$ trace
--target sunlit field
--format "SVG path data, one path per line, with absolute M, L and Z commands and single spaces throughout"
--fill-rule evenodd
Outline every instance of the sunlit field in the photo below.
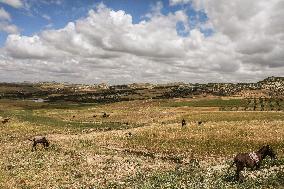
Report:
M 100 0 L 0 0 L 0 189 L 279 189 L 284 189 L 284 0 Z
M 284 122 L 283 101 L 277 100 L 263 101 L 264 106 L 258 105 L 259 100 L 243 99 L 217 99 L 184 99 L 162 100 L 142 100 L 104 104 L 96 104 L 54 103 L 13 100 L 0 100 L 0 119 L 11 118 L 6 124 L 0 123 L 1 128 L 0 137 L 1 152 L 0 159 L 0 188 L 8 189 L 17 188 L 83 188 L 180 188 L 284 188 Z M 243 181 L 239 182 L 234 179 L 235 167 L 229 168 L 233 161 L 233 157 L 240 152 L 249 152 L 256 151 L 266 144 L 270 145 L 277 154 L 278 160 L 265 159 L 259 171 L 247 169 L 242 172 Z M 45 135 L 51 144 L 47 150 L 40 145 L 37 146 L 37 150 L 32 152 L 32 142 L 28 140 L 37 135 Z M 187 126 L 181 127 L 181 119 L 186 119 Z

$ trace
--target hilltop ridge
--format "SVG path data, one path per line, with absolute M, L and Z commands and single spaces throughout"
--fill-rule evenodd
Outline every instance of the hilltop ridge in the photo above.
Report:
M 28 83 L 27 82 L 21 83 L 0 83 L 0 98 L 19 98 L 23 99 L 36 98 L 41 98 L 52 101 L 63 100 L 82 102 L 108 102 L 143 99 L 149 99 L 186 98 L 191 98 L 197 96 L 222 96 L 245 97 L 252 98 L 256 97 L 279 98 L 283 98 L 284 94 L 284 77 L 276 77 L 272 76 L 264 79 L 264 80 L 254 83 L 210 83 L 204 84 L 194 83 L 186 83 L 180 82 L 164 84 L 137 83 L 121 85 L 109 85 L 105 83 L 89 85 L 85 84 L 76 84 L 52 82 Z

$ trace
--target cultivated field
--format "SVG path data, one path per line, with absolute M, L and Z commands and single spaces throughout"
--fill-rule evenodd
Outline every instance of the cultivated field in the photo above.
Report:
M 106 104 L 77 104 L 65 102 L 59 103 L 36 102 L 16 100 L 0 100 L 0 119 L 11 118 L 6 124 L 0 123 L 0 143 L 1 147 L 0 164 L 0 188 L 6 189 L 50 188 L 58 189 L 69 188 L 138 188 L 209 188 L 284 188 L 284 105 L 282 99 L 231 99 L 212 98 L 206 99 L 141 100 Z M 247 168 L 243 173 L 243 182 L 238 182 L 234 180 L 235 167 L 227 169 L 232 163 L 232 159 L 237 153 L 256 151 L 265 144 L 269 144 L 277 153 L 278 159 L 273 161 L 268 158 L 263 162 L 260 170 L 254 172 Z M 51 146 L 46 150 L 39 146 L 37 151 L 31 152 L 32 143 L 28 140 L 37 135 L 45 135 L 50 140 Z M 181 119 L 186 119 L 187 127 L 181 127 Z

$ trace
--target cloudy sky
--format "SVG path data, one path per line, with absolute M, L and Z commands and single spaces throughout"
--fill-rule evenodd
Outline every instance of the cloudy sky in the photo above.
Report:
M 114 84 L 141 82 L 162 83 L 181 81 L 186 82 L 248 82 L 257 81 L 269 76 L 284 76 L 284 0 L 165 0 L 161 1 L 147 0 L 107 0 L 103 1 L 75 0 L 0 0 L 0 82 L 45 81 L 52 81 L 82 83 L 99 83 L 103 82 Z

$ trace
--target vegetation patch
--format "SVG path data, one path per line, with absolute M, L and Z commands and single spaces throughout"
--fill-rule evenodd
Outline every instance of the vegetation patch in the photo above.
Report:
M 195 100 L 179 102 L 173 102 L 165 103 L 164 106 L 175 107 L 189 106 L 190 107 L 228 107 L 241 106 L 245 106 L 246 102 L 246 100 L 242 99 L 230 99 L 226 100 L 220 99 L 205 99 L 201 100 Z
M 233 102 L 229 99 L 228 104 L 224 104 L 226 100 L 217 99 L 209 103 L 201 100 L 201 106 L 163 106 L 173 101 L 167 100 L 142 100 L 104 104 L 86 104 L 63 102 L 53 103 L 43 102 L 0 100 L 0 119 L 11 118 L 8 122 L 0 123 L 0 142 L 2 153 L 0 157 L 0 188 L 10 189 L 15 188 L 138 188 L 265 188 L 283 188 L 284 154 L 284 116 L 282 111 L 218 111 L 218 108 L 203 108 L 216 105 L 221 100 L 225 108 L 230 108 L 241 102 Z M 267 144 L 270 145 L 277 154 L 278 160 L 265 159 L 259 171 L 252 171 L 248 169 L 242 172 L 243 182 L 236 182 L 234 178 L 235 166 L 228 170 L 234 156 L 242 152 L 252 152 Z M 32 152 L 32 142 L 27 139 L 37 135 L 45 135 L 50 142 L 50 146 L 46 149 L 39 145 L 36 150 Z M 186 125 L 182 127 L 181 122 L 182 118 L 186 120 Z

